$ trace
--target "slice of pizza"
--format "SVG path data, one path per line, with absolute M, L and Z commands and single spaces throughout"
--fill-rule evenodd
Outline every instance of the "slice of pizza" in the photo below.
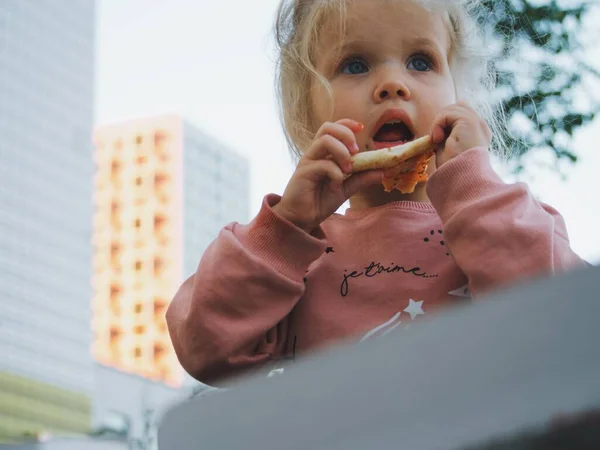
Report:
M 412 193 L 419 183 L 427 181 L 428 177 L 427 172 L 428 165 L 433 157 L 434 153 L 434 147 L 428 135 L 399 146 L 355 154 L 352 159 L 353 173 L 369 170 L 383 169 L 384 177 L 382 183 L 387 192 L 397 189 L 404 194 Z
M 428 176 L 427 171 L 429 163 L 434 155 L 433 150 L 426 153 L 403 162 L 394 167 L 384 170 L 384 177 L 382 183 L 386 192 L 390 192 L 395 189 L 399 190 L 402 194 L 413 193 L 417 185 L 428 180 Z

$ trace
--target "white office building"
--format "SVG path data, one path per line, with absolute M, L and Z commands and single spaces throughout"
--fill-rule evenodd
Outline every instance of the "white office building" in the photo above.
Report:
M 146 407 L 159 411 L 171 399 L 181 397 L 178 387 L 198 385 L 182 374 L 168 339 L 164 318 L 165 307 L 184 278 L 193 272 L 203 251 L 227 221 L 248 219 L 249 171 L 246 161 L 177 117 L 150 118 L 98 128 L 96 138 L 122 132 L 122 136 L 94 151 L 91 139 L 93 118 L 96 0 L 0 0 L 0 443 L 45 431 L 57 436 L 87 433 L 114 410 L 133 419 L 133 434 L 138 434 L 141 410 Z M 136 127 L 143 123 L 157 126 L 141 137 Z
M 92 341 L 90 301 L 92 209 L 92 180 L 93 168 L 91 134 L 93 120 L 96 1 L 0 0 L 0 442 L 6 438 L 44 428 L 76 432 L 86 428 L 91 416 L 90 394 L 93 388 L 93 365 L 89 355 Z

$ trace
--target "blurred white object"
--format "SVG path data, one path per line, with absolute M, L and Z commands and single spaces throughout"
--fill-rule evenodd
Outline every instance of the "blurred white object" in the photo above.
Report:
M 293 372 L 266 381 L 263 376 L 246 380 L 224 395 L 187 402 L 172 409 L 163 416 L 158 435 L 159 449 L 246 450 L 280 449 L 283 441 L 286 450 L 351 450 L 401 448 L 421 450 L 472 448 L 495 437 L 508 437 L 545 426 L 558 415 L 575 413 L 600 408 L 600 269 L 593 267 L 529 283 L 447 311 L 407 330 L 392 332 L 382 338 L 331 350 L 295 362 Z

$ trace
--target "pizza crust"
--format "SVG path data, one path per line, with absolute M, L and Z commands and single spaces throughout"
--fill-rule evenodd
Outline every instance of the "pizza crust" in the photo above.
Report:
M 385 191 L 390 192 L 395 189 L 404 194 L 412 193 L 419 183 L 427 181 L 428 177 L 427 172 L 428 165 L 434 155 L 434 146 L 429 136 L 425 136 L 400 146 L 378 150 L 364 152 L 353 156 L 352 161 L 353 173 L 371 170 L 384 169 L 384 177 L 382 181 Z
M 352 169 L 353 173 L 358 172 L 377 169 L 385 169 L 393 167 L 402 162 L 423 154 L 435 148 L 429 136 L 425 136 L 415 140 L 399 146 L 377 150 L 363 152 L 357 154 L 352 157 Z

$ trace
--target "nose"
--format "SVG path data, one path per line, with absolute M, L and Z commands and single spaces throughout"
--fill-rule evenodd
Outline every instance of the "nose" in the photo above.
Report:
M 407 85 L 402 80 L 401 76 L 396 71 L 394 74 L 388 73 L 378 86 L 376 88 L 374 92 L 374 99 L 376 103 L 389 99 L 395 99 L 393 98 L 408 100 L 410 97 L 410 91 Z

